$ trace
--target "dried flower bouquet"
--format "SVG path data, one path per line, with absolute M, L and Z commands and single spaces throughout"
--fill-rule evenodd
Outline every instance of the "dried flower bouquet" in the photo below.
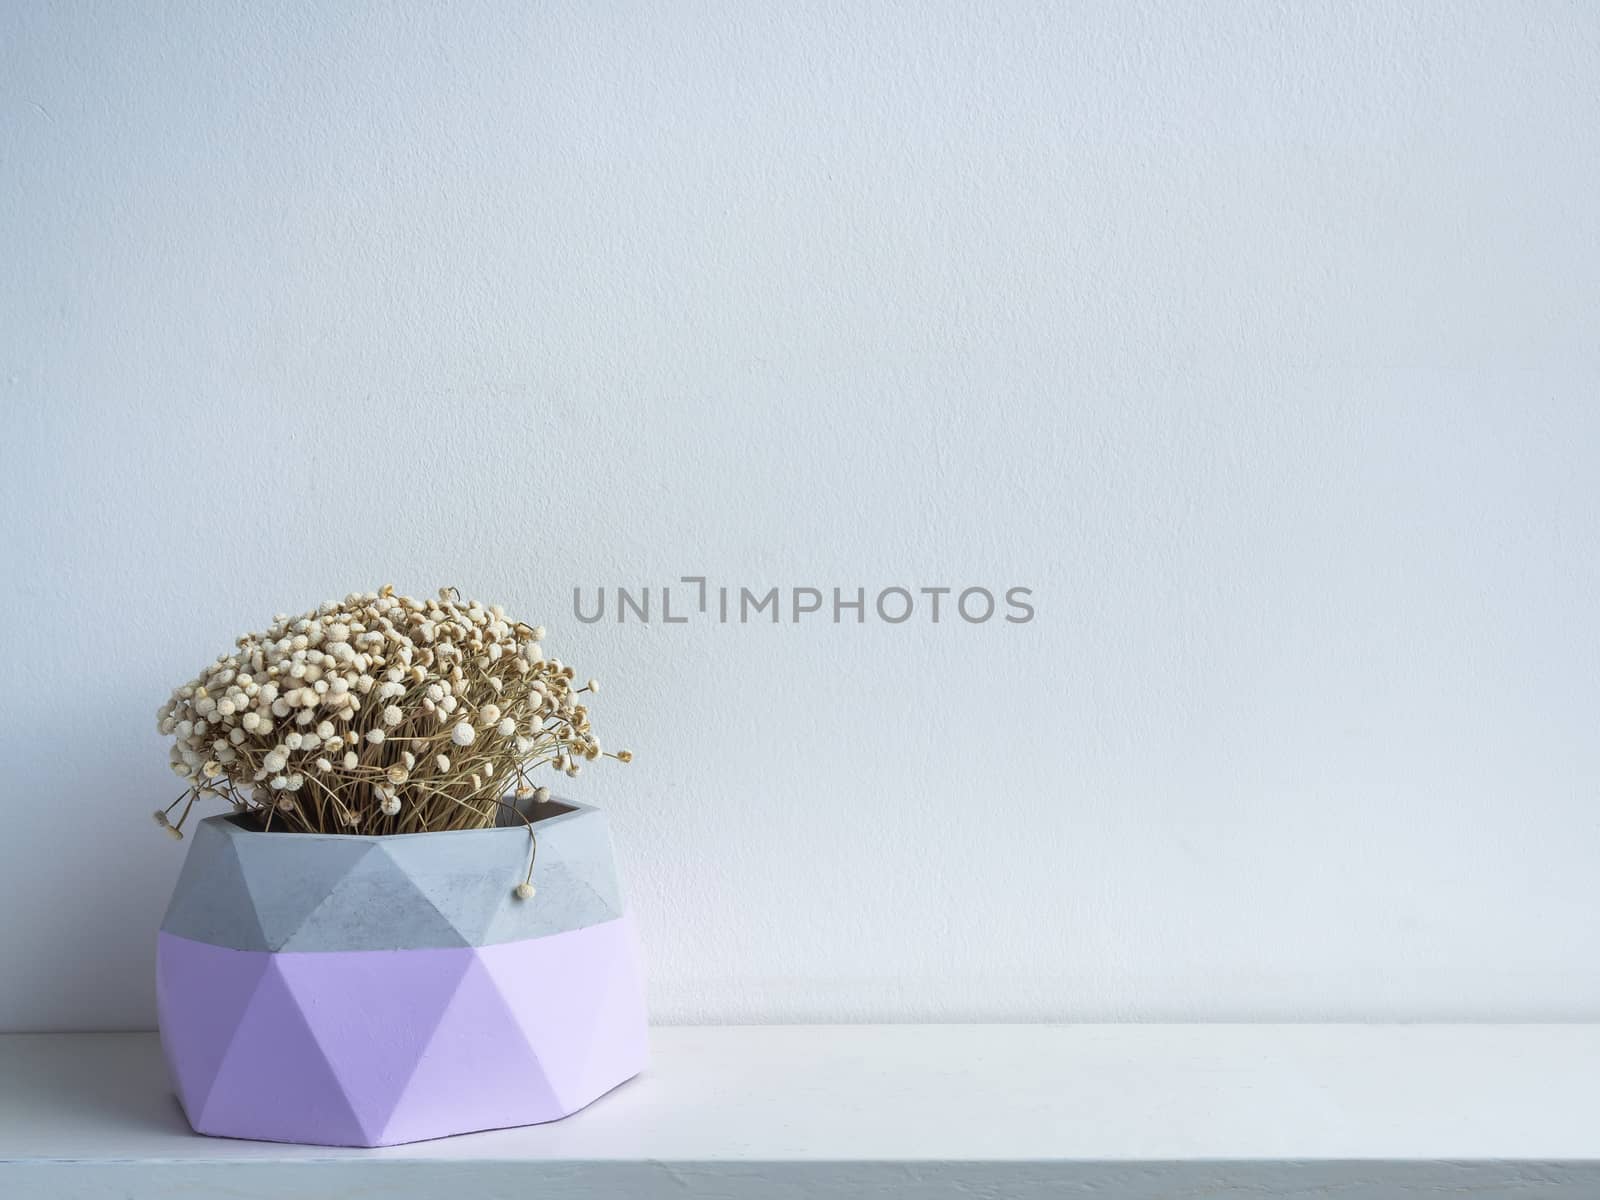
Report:
M 175 737 L 170 766 L 190 787 L 155 819 L 177 837 L 197 800 L 214 795 L 259 818 L 263 829 L 390 834 L 493 826 L 508 797 L 547 799 L 548 788 L 535 788 L 529 773 L 543 765 L 576 777 L 583 762 L 605 756 L 628 762 L 629 751 L 602 752 L 580 695 L 598 692 L 597 680 L 574 688 L 575 669 L 543 655 L 543 628 L 509 620 L 500 606 L 461 600 L 452 588 L 427 601 L 396 595 L 388 586 L 293 617 L 278 615 L 266 633 L 248 633 L 195 678 L 176 689 L 158 714 L 159 732 Z

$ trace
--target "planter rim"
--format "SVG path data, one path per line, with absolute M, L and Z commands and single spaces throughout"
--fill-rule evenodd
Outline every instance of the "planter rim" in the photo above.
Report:
M 369 842 L 412 841 L 419 838 L 438 839 L 471 835 L 510 833 L 527 834 L 528 826 L 519 822 L 469 829 L 456 829 L 384 834 L 348 834 L 255 829 L 243 822 L 239 813 L 221 813 L 202 819 L 204 824 L 225 824 L 247 838 L 278 838 L 285 833 L 299 840 L 321 840 L 347 842 Z M 532 827 L 549 826 L 588 813 L 600 811 L 597 807 L 566 798 L 553 796 L 548 804 L 561 810 L 531 820 Z

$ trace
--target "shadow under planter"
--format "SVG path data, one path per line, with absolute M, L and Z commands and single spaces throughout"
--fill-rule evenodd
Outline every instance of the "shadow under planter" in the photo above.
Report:
M 557 1119 L 580 1109 L 642 1070 L 646 1055 L 646 1011 L 635 934 L 623 905 L 604 814 L 565 800 L 528 811 L 538 843 L 532 899 L 515 898 L 532 847 L 525 826 L 384 836 L 262 833 L 229 815 L 200 821 L 158 939 L 157 995 L 162 1044 L 180 1102 L 193 1128 L 203 1134 L 330 1145 L 377 1146 Z

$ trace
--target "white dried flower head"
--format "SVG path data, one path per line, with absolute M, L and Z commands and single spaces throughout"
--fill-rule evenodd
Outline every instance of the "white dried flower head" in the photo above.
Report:
M 486 728 L 497 724 L 501 718 L 501 709 L 495 704 L 491 703 L 483 706 L 479 711 L 479 723 Z
M 448 756 L 441 754 L 436 756 L 435 761 L 435 765 L 439 774 L 443 775 L 449 773 L 451 769 L 451 761 Z
M 516 724 L 514 720 L 508 717 L 503 717 L 497 725 L 496 730 L 499 735 L 504 738 L 511 738 L 516 732 Z
M 370 743 L 375 745 L 382 744 L 385 740 L 386 735 L 383 729 L 379 728 L 373 728 L 366 733 L 366 740 Z
M 536 893 L 533 884 L 524 882 L 517 885 L 513 892 L 518 900 L 528 900 L 533 898 Z
M 475 740 L 475 733 L 471 725 L 466 722 L 460 722 L 454 726 L 451 732 L 451 739 L 454 744 L 461 747 L 471 746 Z
M 393 764 L 387 770 L 386 775 L 390 782 L 397 785 L 405 783 L 409 777 L 409 772 L 406 767 L 400 764 Z
M 401 802 L 397 796 L 392 794 L 381 801 L 380 809 L 385 816 L 393 816 L 398 815 L 401 809 Z
M 398 726 L 404 719 L 404 713 L 398 705 L 389 705 L 382 711 L 382 719 L 385 725 L 391 727 Z
M 357 754 L 353 751 L 348 751 L 344 756 L 342 763 L 345 770 L 350 771 L 356 770 L 359 764 L 359 759 Z

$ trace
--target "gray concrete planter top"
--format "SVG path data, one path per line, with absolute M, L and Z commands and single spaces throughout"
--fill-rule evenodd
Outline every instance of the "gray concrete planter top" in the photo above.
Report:
M 533 818 L 538 847 L 534 876 L 536 895 L 527 901 L 514 898 L 533 847 L 523 824 L 490 829 L 378 836 L 259 832 L 229 814 L 199 822 L 162 927 L 165 933 L 238 950 L 305 952 L 480 946 L 522 940 L 587 927 L 622 916 L 623 905 L 604 813 L 564 799 L 538 807 L 549 814 Z

